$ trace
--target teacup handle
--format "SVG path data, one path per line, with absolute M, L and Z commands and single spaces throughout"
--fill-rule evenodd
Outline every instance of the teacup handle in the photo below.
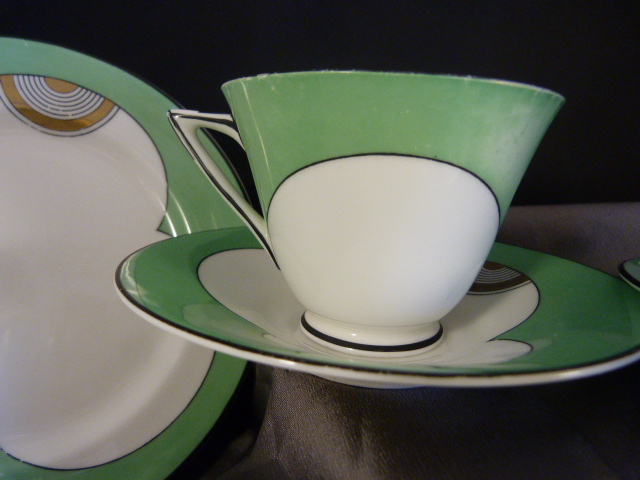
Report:
M 232 116 L 227 114 L 211 114 L 188 110 L 173 109 L 169 113 L 169 119 L 178 136 L 196 162 L 228 204 L 232 207 L 254 234 L 275 262 L 275 258 L 273 253 L 265 220 L 233 185 L 217 164 L 211 157 L 199 139 L 197 134 L 200 129 L 207 128 L 225 134 L 233 139 L 244 149 L 243 144 Z M 216 145 L 223 155 L 223 151 Z

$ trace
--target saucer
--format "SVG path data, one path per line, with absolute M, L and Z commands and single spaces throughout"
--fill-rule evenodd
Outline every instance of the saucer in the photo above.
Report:
M 140 315 L 156 326 L 207 347 L 259 363 L 306 372 L 348 384 L 382 388 L 428 386 L 449 386 L 478 387 L 539 384 L 581 378 L 613 370 L 640 358 L 640 296 L 617 278 L 574 262 L 516 247 L 496 243 L 484 268 L 470 292 L 454 310 L 441 320 L 445 335 L 435 349 L 412 357 L 390 358 L 368 358 L 329 350 L 300 332 L 300 319 L 304 309 L 292 295 L 279 272 L 251 234 L 244 227 L 197 233 L 159 242 L 130 255 L 119 267 L 116 279 L 122 298 Z
M 151 243 L 199 230 L 241 225 L 235 214 L 218 197 L 171 130 L 165 113 L 177 104 L 150 85 L 129 74 L 93 58 L 55 46 L 5 37 L 0 40 L 0 225 L 0 302 L 3 306 L 0 315 L 0 478 L 161 480 L 176 470 L 213 430 L 238 387 L 247 362 L 202 347 L 147 325 L 123 305 L 113 287 L 113 272 L 125 254 Z
M 620 264 L 618 270 L 621 277 L 624 280 L 631 286 L 640 292 L 640 261 L 639 257 L 634 259 L 628 260 Z

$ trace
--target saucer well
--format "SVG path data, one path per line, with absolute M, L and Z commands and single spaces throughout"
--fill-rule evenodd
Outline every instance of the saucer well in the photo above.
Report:
M 516 247 L 496 243 L 483 270 L 466 298 L 441 321 L 445 336 L 433 350 L 411 357 L 391 358 L 370 358 L 331 351 L 300 333 L 300 317 L 304 309 L 291 294 L 280 273 L 250 233 L 244 227 L 191 234 L 166 240 L 144 248 L 128 257 L 119 267 L 116 280 L 122 298 L 147 321 L 201 345 L 264 364 L 306 372 L 348 384 L 380 388 L 430 386 L 497 386 L 539 384 L 580 378 L 609 371 L 635 361 L 640 355 L 640 297 L 621 280 L 577 263 Z
M 96 59 L 51 45 L 16 39 L 0 38 L 0 246 L 0 386 L 0 478 L 113 480 L 117 479 L 162 480 L 172 474 L 211 433 L 236 392 L 247 362 L 212 351 L 145 324 L 123 305 L 113 288 L 113 272 L 123 257 L 135 249 L 169 237 L 204 229 L 240 225 L 240 221 L 217 196 L 172 132 L 165 113 L 176 104 L 146 82 Z

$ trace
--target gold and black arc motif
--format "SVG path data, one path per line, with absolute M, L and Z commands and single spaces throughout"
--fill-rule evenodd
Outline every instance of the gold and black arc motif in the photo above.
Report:
M 87 89 L 66 81 L 49 77 L 30 75 L 12 74 L 14 75 L 0 75 L 0 97 L 9 110 L 18 118 L 33 127 L 46 133 L 62 136 L 73 136 L 85 134 L 95 130 L 110 120 L 118 112 L 118 107 L 111 101 Z
M 492 262 L 486 261 L 468 293 L 471 294 L 482 295 L 499 293 L 514 289 L 525 285 L 531 283 L 531 279 L 527 276 L 511 268 Z

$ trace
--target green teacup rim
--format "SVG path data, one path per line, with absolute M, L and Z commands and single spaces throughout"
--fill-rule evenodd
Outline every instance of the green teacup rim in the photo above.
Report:
M 265 73 L 241 77 L 227 81 L 222 84 L 222 89 L 231 84 L 261 81 L 274 78 L 287 78 L 301 76 L 342 75 L 364 75 L 372 77 L 376 76 L 385 77 L 419 77 L 437 79 L 445 79 L 478 83 L 497 84 L 515 88 L 528 89 L 549 95 L 557 97 L 564 103 L 566 100 L 564 96 L 550 89 L 523 82 L 471 75 L 446 74 L 438 73 L 405 72 L 395 71 L 355 70 L 339 70 L 324 69 L 318 70 Z

